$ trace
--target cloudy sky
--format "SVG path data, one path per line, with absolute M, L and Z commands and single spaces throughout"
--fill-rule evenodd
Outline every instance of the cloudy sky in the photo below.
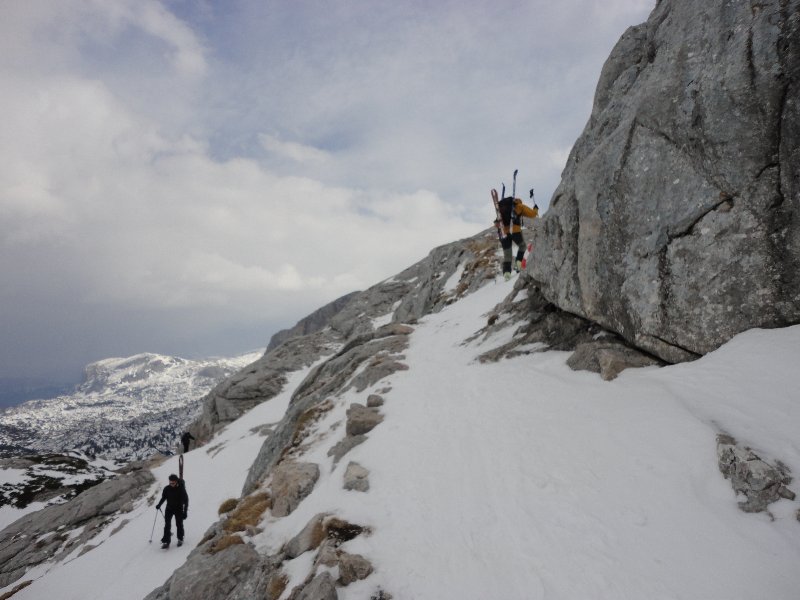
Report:
M 6 0 L 0 12 L 0 375 L 77 379 L 84 364 L 97 359 L 149 351 L 192 357 L 230 355 L 265 346 L 271 334 L 346 292 L 365 288 L 423 258 L 434 246 L 476 233 L 490 225 L 494 214 L 487 194 L 519 168 L 518 191 L 535 187 L 538 204 L 546 209 L 571 146 L 585 125 L 602 64 L 626 27 L 645 21 L 655 0 L 406 0 Z

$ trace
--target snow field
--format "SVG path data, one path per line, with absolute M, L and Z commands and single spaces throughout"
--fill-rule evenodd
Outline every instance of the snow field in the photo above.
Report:
M 778 332 L 749 332 L 738 350 L 677 367 L 628 370 L 614 382 L 602 382 L 596 374 L 572 372 L 565 364 L 567 353 L 548 352 L 485 365 L 474 363 L 480 345 L 461 346 L 461 342 L 485 323 L 483 315 L 500 299 L 494 286 L 490 286 L 423 322 L 414 335 L 406 358 L 411 370 L 393 375 L 393 389 L 387 396 L 386 421 L 370 433 L 370 440 L 347 456 L 371 470 L 371 488 L 359 514 L 378 524 L 373 535 L 363 540 L 363 553 L 375 562 L 375 582 L 399 598 L 651 598 L 721 599 L 767 597 L 794 599 L 800 578 L 795 567 L 800 556 L 796 503 L 782 502 L 775 508 L 776 522 L 765 515 L 746 515 L 737 508 L 735 495 L 716 467 L 716 435 L 720 427 L 748 441 L 747 433 L 766 434 L 797 473 L 800 454 L 793 442 L 798 420 L 795 405 L 785 392 L 766 408 L 757 402 L 774 382 L 783 382 L 782 389 L 797 389 L 797 374 L 792 387 L 784 386 L 792 369 L 774 354 L 795 361 L 800 353 L 800 327 Z M 747 342 L 765 335 L 769 340 L 756 355 L 768 365 L 755 364 Z M 363 591 L 350 586 L 340 593 L 341 598 L 364 598 Z M 749 379 L 752 394 L 741 395 L 741 379 Z M 749 368 L 730 366 L 738 356 Z M 485 342 L 483 350 L 507 340 Z M 719 399 L 713 407 L 705 401 L 709 396 Z

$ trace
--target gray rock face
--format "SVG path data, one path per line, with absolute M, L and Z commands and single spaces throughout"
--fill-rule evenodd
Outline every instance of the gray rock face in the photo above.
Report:
M 320 474 L 318 464 L 287 461 L 279 464 L 274 470 L 271 488 L 273 501 L 272 506 L 272 516 L 281 517 L 290 514 L 312 490 Z
M 107 480 L 96 486 L 85 491 L 69 502 L 51 506 L 23 516 L 0 532 L 0 589 L 22 577 L 29 568 L 49 560 L 60 560 L 78 546 L 88 541 L 102 530 L 111 516 L 131 509 L 133 501 L 145 493 L 154 480 L 149 470 L 139 470 Z M 79 526 L 83 526 L 83 533 L 77 537 L 70 539 L 68 533 Z
M 345 438 L 333 446 L 328 452 L 328 456 L 332 456 L 334 459 L 334 465 L 338 463 L 340 459 L 353 448 L 367 440 L 367 435 L 358 435 L 356 436 L 345 436 Z
M 282 390 L 287 380 L 285 373 L 302 366 L 302 357 L 308 353 L 305 347 L 296 353 L 286 351 L 275 356 L 268 354 L 218 385 L 203 399 L 203 411 L 201 415 L 189 429 L 199 442 L 207 441 L 214 433 L 246 412 L 253 407 L 274 397 Z
M 150 593 L 144 600 L 227 600 L 232 592 L 244 581 L 260 560 L 259 554 L 247 544 L 236 544 L 217 554 L 210 554 L 199 551 L 192 552 L 191 559 L 177 569 L 166 584 Z
M 354 385 L 353 378 L 363 364 L 379 356 L 390 357 L 405 349 L 410 328 L 397 325 L 387 325 L 367 334 L 359 335 L 352 339 L 336 354 L 312 370 L 303 382 L 296 388 L 285 416 L 265 442 L 249 471 L 244 488 L 245 493 L 252 491 L 255 487 L 279 461 L 287 445 L 294 439 L 299 422 L 303 415 L 324 403 L 328 396 L 337 394 Z M 368 366 L 364 372 L 372 370 Z M 348 450 L 342 447 L 344 453 Z
M 356 581 L 365 579 L 373 572 L 373 568 L 370 562 L 362 556 L 357 554 L 351 554 L 344 552 L 339 552 L 338 563 L 340 574 L 338 581 L 341 585 L 346 586 Z
M 341 311 L 353 298 L 359 292 L 352 292 L 324 306 L 301 320 L 292 328 L 280 331 L 276 333 L 272 336 L 266 350 L 267 354 L 268 353 L 293 337 L 305 336 L 319 331 L 325 328 L 329 323 L 332 317 Z
M 794 500 L 795 494 L 786 487 L 791 481 L 787 468 L 782 465 L 773 466 L 765 461 L 750 449 L 737 444 L 735 439 L 727 435 L 719 435 L 717 441 L 718 466 L 725 477 L 730 480 L 734 491 L 747 499 L 738 504 L 744 512 L 761 512 L 767 510 L 769 504 L 783 498 Z
M 339 569 L 339 577 L 336 582 L 343 586 L 347 586 L 356 581 L 366 579 L 373 571 L 372 565 L 367 559 L 360 555 L 348 553 L 340 549 L 333 543 L 326 541 L 320 549 L 316 562 L 316 564 Z
M 288 542 L 284 548 L 284 553 L 289 559 L 293 559 L 310 550 L 316 549 L 322 542 L 326 536 L 324 521 L 328 515 L 324 513 L 319 513 L 312 518 L 304 528 L 304 529 Z
M 384 401 L 383 397 L 377 394 L 370 394 L 367 399 L 367 408 L 378 408 L 384 405 L 385 401 Z
M 353 403 L 347 410 L 347 417 L 346 432 L 347 436 L 356 436 L 366 434 L 383 421 L 383 417 L 376 408 L 369 408 L 357 403 Z
M 327 571 L 318 575 L 308 584 L 304 587 L 300 593 L 296 596 L 296 600 L 337 600 L 338 596 L 333 579 Z
M 350 490 L 365 492 L 369 491 L 369 471 L 358 463 L 350 462 L 347 467 L 343 477 L 343 489 Z
M 229 591 L 235 588 L 253 568 L 259 559 L 258 553 L 252 548 L 245 544 L 232 546 L 205 561 L 198 561 L 191 564 L 186 564 L 175 572 L 170 588 L 170 598 L 174 600 L 214 600 L 226 598 Z
M 607 381 L 615 379 L 620 372 L 627 368 L 635 368 L 660 364 L 658 360 L 637 351 L 616 340 L 607 340 L 601 339 L 579 344 L 571 357 L 567 361 L 568 366 L 575 370 L 587 370 L 599 373 L 603 379 Z
M 713 3 L 700 0 L 661 0 L 646 23 L 626 31 L 602 70 L 589 123 L 574 147 L 547 215 L 535 225 L 534 252 L 528 268 L 547 298 L 562 309 L 603 325 L 637 346 L 671 363 L 707 353 L 747 328 L 782 326 L 800 322 L 800 35 L 800 0 Z
M 544 297 L 534 282 L 525 273 L 521 273 L 511 293 L 496 307 L 489 316 L 487 325 L 475 334 L 471 339 L 488 336 L 505 328 L 514 328 L 515 332 L 509 342 L 488 351 L 479 356 L 480 362 L 492 362 L 505 358 L 528 354 L 549 349 L 565 351 L 573 350 L 581 343 L 591 342 L 596 334 L 602 332 L 601 328 L 587 320 L 559 309 Z

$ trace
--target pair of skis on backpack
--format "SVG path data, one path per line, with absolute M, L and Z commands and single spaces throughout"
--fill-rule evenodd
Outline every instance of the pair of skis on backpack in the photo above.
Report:
M 514 203 L 515 197 L 516 179 L 518 170 L 514 170 L 512 194 L 510 197 L 505 197 L 505 185 L 502 186 L 503 196 L 502 200 L 499 196 L 496 189 L 491 190 L 492 201 L 496 212 L 496 218 L 494 223 L 497 230 L 498 238 L 501 244 L 513 233 L 513 224 L 521 225 L 521 219 L 515 219 L 515 208 Z M 526 267 L 527 257 L 530 253 L 532 246 L 529 242 L 526 247 L 526 251 L 521 261 L 514 261 L 514 271 L 517 273 Z M 534 190 L 530 189 L 530 196 L 533 200 Z M 506 273 L 505 280 L 510 279 L 510 274 Z
M 516 195 L 515 193 L 518 170 L 514 170 L 513 179 L 512 195 L 505 198 L 505 184 L 502 185 L 502 199 L 498 194 L 496 189 L 491 189 L 491 194 L 496 213 L 496 218 L 494 222 L 497 229 L 499 241 L 503 242 L 505 238 L 511 235 L 515 224 L 521 226 L 521 218 L 516 214 L 514 202 Z M 530 197 L 533 198 L 534 190 L 530 189 Z

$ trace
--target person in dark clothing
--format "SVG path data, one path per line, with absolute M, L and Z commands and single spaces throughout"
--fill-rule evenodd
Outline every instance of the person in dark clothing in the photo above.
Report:
M 164 512 L 165 523 L 163 536 L 161 540 L 163 549 L 169 548 L 171 540 L 171 521 L 173 516 L 175 517 L 176 529 L 178 541 L 177 545 L 182 546 L 184 534 L 183 522 L 187 517 L 189 499 L 185 487 L 179 480 L 178 475 L 172 474 L 169 477 L 169 484 L 163 490 L 161 499 L 156 506 L 156 510 L 160 510 L 161 505 L 166 502 L 166 508 Z
M 504 256 L 502 268 L 504 277 L 507 281 L 511 278 L 512 258 L 512 242 L 517 245 L 517 250 L 516 259 L 514 263 L 514 268 L 517 273 L 521 270 L 526 247 L 522 231 L 522 217 L 536 218 L 538 215 L 538 204 L 531 208 L 525 205 L 520 198 L 514 198 L 510 197 L 504 199 L 503 202 L 510 201 L 509 221 L 507 224 L 505 216 L 502 223 L 505 236 L 501 241 L 501 246 L 503 250 Z
M 184 449 L 184 453 L 189 451 L 190 440 L 195 440 L 195 438 L 187 431 L 182 434 L 181 440 Z

